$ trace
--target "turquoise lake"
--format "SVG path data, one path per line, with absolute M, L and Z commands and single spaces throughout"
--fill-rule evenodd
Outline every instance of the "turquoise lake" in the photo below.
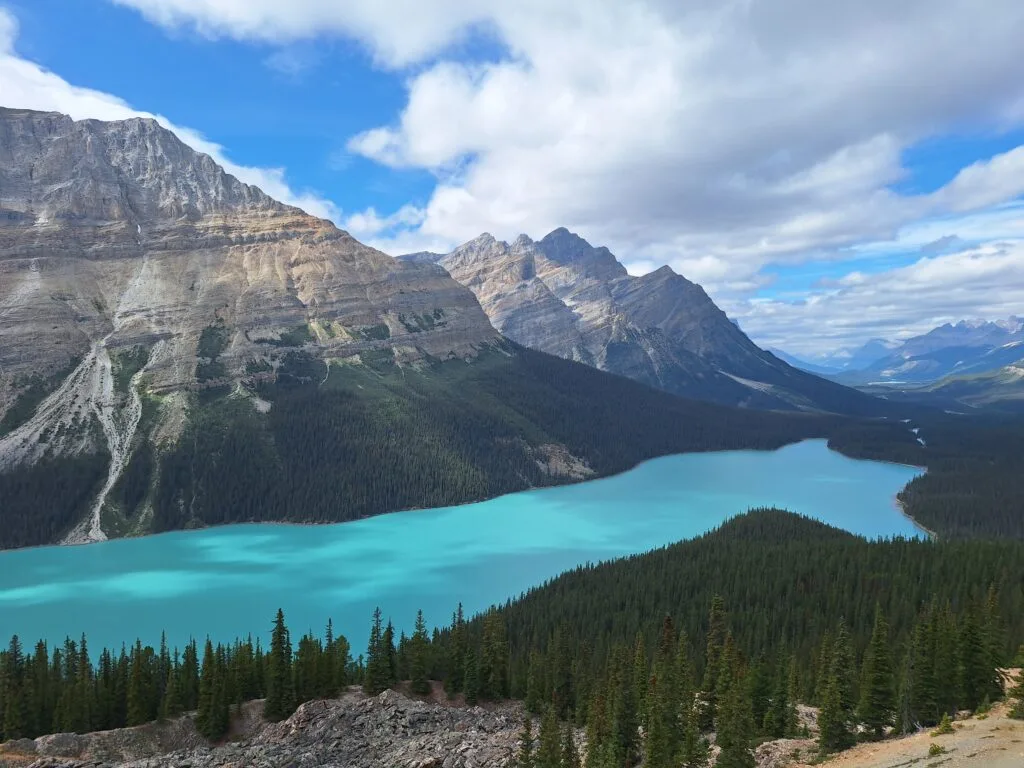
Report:
M 698 535 L 753 506 L 776 506 L 799 512 L 867 537 L 922 535 L 897 507 L 894 495 L 922 470 L 905 466 L 847 459 L 815 439 L 770 452 L 742 451 L 678 455 L 655 459 L 617 476 L 574 485 L 529 491 L 462 506 L 396 513 L 348 523 L 322 526 L 239 525 L 74 547 L 46 547 L 0 553 L 0 639 L 17 633 L 27 645 L 41 638 L 53 643 L 86 632 L 92 650 L 141 639 L 155 645 L 166 628 L 169 643 L 181 646 L 192 636 L 228 640 L 251 633 L 266 639 L 274 612 L 281 606 L 294 637 L 310 629 L 321 631 L 329 616 L 349 639 L 356 655 L 364 649 L 372 610 L 378 604 L 400 629 L 410 627 L 418 607 L 423 609 L 429 625 L 446 623 L 460 599 L 469 614 L 498 603 L 577 565 L 640 552 Z

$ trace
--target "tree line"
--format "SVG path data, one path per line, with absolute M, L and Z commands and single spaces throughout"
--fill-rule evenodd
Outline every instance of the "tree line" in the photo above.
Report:
M 223 736 L 242 701 L 262 698 L 267 719 L 284 719 L 304 700 L 334 696 L 355 683 L 371 696 L 405 680 L 413 694 L 428 695 L 437 680 L 451 698 L 469 703 L 517 698 L 541 721 L 536 735 L 524 733 L 523 744 L 540 768 L 579 754 L 569 726 L 588 729 L 588 765 L 626 765 L 644 756 L 648 765 L 701 764 L 707 731 L 715 729 L 719 746 L 734 744 L 739 766 L 758 739 L 799 734 L 795 702 L 819 705 L 822 750 L 842 749 L 862 731 L 874 736 L 936 725 L 946 713 L 982 708 L 1001 694 L 997 673 L 1024 639 L 1024 546 L 1018 542 L 867 541 L 793 514 L 765 510 L 744 515 L 693 541 L 566 574 L 505 605 L 467 619 L 459 606 L 448 626 L 428 631 L 420 612 L 408 636 L 375 610 L 365 653 L 353 658 L 349 643 L 328 625 L 323 638 L 305 634 L 294 647 L 282 613 L 276 615 L 267 648 L 251 637 L 228 644 L 190 643 L 183 652 L 134 644 L 117 652 L 103 650 L 93 665 L 85 638 L 51 649 L 41 641 L 29 652 L 16 637 L 0 655 L 0 732 L 4 738 L 121 727 L 194 710 L 200 731 L 212 740 Z

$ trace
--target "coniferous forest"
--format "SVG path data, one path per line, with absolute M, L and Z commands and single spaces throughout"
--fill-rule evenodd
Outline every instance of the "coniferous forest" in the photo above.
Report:
M 429 693 L 433 679 L 467 702 L 521 698 L 540 724 L 524 726 L 523 752 L 536 768 L 565 765 L 575 747 L 564 737 L 569 726 L 587 729 L 587 766 L 705 765 L 708 733 L 715 730 L 725 765 L 748 765 L 757 740 L 801 734 L 796 702 L 820 706 L 820 748 L 827 753 L 870 739 L 938 724 L 946 714 L 983 707 L 1003 695 L 997 671 L 1008 664 L 1024 638 L 1024 543 L 1012 542 L 894 540 L 871 542 L 790 513 L 762 509 L 739 517 L 705 536 L 648 553 L 570 572 L 505 605 L 468 619 L 459 607 L 449 626 L 429 632 L 419 614 L 409 635 L 398 632 L 380 608 L 373 616 L 364 654 L 327 626 L 323 637 L 305 635 L 294 645 L 281 612 L 274 618 L 267 640 L 248 638 L 227 644 L 192 642 L 182 650 L 135 645 L 93 656 L 84 637 L 53 648 L 41 642 L 28 649 L 15 637 L 0 655 L 0 734 L 5 738 L 118 727 L 194 711 L 198 729 L 212 741 L 222 737 L 243 700 L 262 699 L 266 719 L 286 719 L 303 700 L 335 696 L 354 683 L 371 695 L 404 680 L 415 695 Z

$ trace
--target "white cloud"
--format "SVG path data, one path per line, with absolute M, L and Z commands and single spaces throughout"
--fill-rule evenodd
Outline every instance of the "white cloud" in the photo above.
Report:
M 903 338 L 925 332 L 940 324 L 978 316 L 997 318 L 1018 314 L 1024 306 L 1024 238 L 962 250 L 955 253 L 924 257 L 907 266 L 875 274 L 852 272 L 840 279 L 834 287 L 812 291 L 803 301 L 792 303 L 776 300 L 762 300 L 738 303 L 730 308 L 730 314 L 738 319 L 744 329 L 765 346 L 781 347 L 796 354 L 815 355 L 862 342 L 871 337 Z
M 411 63 L 433 54 L 459 39 L 470 25 L 488 20 L 485 5 L 461 0 L 434 0 L 428 3 L 417 0 L 291 0 L 283 4 L 280 0 L 111 0 L 117 4 L 137 9 L 153 22 L 171 28 L 190 27 L 207 36 L 282 43 L 295 41 L 326 33 L 345 35 L 371 41 L 373 50 L 382 63 L 398 66 Z
M 406 77 L 408 100 L 395 120 L 350 138 L 348 150 L 393 167 L 427 168 L 439 177 L 433 195 L 423 207 L 355 214 L 345 223 L 358 235 L 391 252 L 445 249 L 487 230 L 505 239 L 566 226 L 611 248 L 636 272 L 664 262 L 707 286 L 762 342 L 778 343 L 822 333 L 829 341 L 884 334 L 935 320 L 947 296 L 949 314 L 1001 314 L 1023 277 L 1007 265 L 1021 254 L 1019 245 L 973 245 L 985 238 L 1020 238 L 1020 208 L 1005 204 L 1024 193 L 1024 146 L 971 166 L 935 194 L 904 196 L 889 187 L 904 176 L 903 152 L 921 140 L 950 134 L 1007 130 L 1024 126 L 1024 58 L 1019 53 L 1024 4 L 1017 0 L 988 0 L 983 13 L 969 0 L 869 0 L 823 3 L 817 0 L 510 0 L 500 3 L 446 0 L 111 0 L 167 27 L 285 46 L 323 35 L 357 39 L 383 65 Z M 951 234 L 972 245 L 881 275 L 848 276 L 843 284 L 810 292 L 802 305 L 744 299 L 766 282 L 765 267 L 910 252 Z M 501 61 L 471 59 L 460 42 L 481 31 L 505 46 Z M 1003 284 L 987 299 L 980 265 L 999 269 Z M 900 279 L 925 298 L 897 294 Z M 838 313 L 829 326 L 825 310 Z
M 343 223 L 344 228 L 356 237 L 375 237 L 388 230 L 401 229 L 407 229 L 421 224 L 425 215 L 423 209 L 410 205 L 406 205 L 390 216 L 380 217 L 373 207 L 349 216 Z
M 152 117 L 191 147 L 212 157 L 228 172 L 244 182 L 255 185 L 271 196 L 283 202 L 300 207 L 318 217 L 340 219 L 340 213 L 333 203 L 312 193 L 295 191 L 287 184 L 284 168 L 262 168 L 239 165 L 226 157 L 224 148 L 193 129 L 177 126 L 165 117 L 136 109 L 118 97 L 99 91 L 72 85 L 58 75 L 16 54 L 17 22 L 11 13 L 0 7 L 0 104 L 11 107 L 60 112 L 76 119 L 120 120 L 135 117 Z
M 887 188 L 904 174 L 900 153 L 917 140 L 957 128 L 1005 128 L 1024 118 L 1024 59 L 1019 54 L 1019 30 L 1024 23 L 1024 5 L 1016 0 L 991 0 L 984 15 L 965 0 L 878 0 L 823 4 L 816 0 L 630 0 L 510 0 L 501 4 L 463 0 L 291 0 L 114 0 L 167 27 L 191 27 L 207 35 L 283 43 L 320 36 L 343 36 L 363 42 L 381 64 L 408 72 L 408 101 L 394 124 L 377 126 L 351 139 L 348 149 L 390 166 L 432 169 L 440 177 L 419 232 L 453 246 L 485 230 L 505 238 L 567 226 L 595 242 L 606 243 L 629 260 L 694 264 L 694 279 L 712 279 L 726 267 L 750 276 L 768 262 L 810 260 L 853 244 L 890 238 L 910 221 L 945 210 L 961 211 L 1014 196 L 1014 183 L 990 187 L 979 176 L 1007 178 L 1004 161 L 959 181 L 951 192 L 919 199 L 902 198 Z M 467 60 L 458 42 L 480 29 L 505 45 L 507 56 L 501 60 Z
M 977 209 L 1010 200 L 1024 194 L 1024 146 L 1021 146 L 987 160 L 977 162 L 961 170 L 952 181 L 935 195 L 939 203 L 950 210 L 959 211 Z

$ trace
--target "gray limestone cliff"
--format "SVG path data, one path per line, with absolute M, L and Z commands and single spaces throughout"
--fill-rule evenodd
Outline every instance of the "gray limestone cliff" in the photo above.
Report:
M 510 244 L 485 233 L 447 254 L 419 253 L 399 257 L 411 263 L 437 263 L 446 269 L 454 278 L 474 292 L 497 330 L 520 344 L 622 375 L 677 394 L 735 405 L 761 408 L 860 412 L 872 410 L 872 399 L 794 368 L 757 346 L 717 307 L 701 287 L 665 266 L 644 276 L 631 276 L 607 248 L 594 246 L 563 227 L 535 242 L 523 234 Z

